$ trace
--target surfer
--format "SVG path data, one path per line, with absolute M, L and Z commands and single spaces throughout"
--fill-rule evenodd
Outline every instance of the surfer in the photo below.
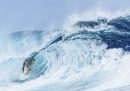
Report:
M 28 57 L 30 58 L 26 58 L 24 61 L 22 70 L 25 75 L 29 74 L 29 73 L 31 70 L 32 63 L 33 65 L 35 63 L 35 59 L 32 57 Z

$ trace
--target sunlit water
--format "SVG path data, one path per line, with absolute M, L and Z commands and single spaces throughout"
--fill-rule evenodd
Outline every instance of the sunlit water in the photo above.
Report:
M 33 31 L 25 32 L 27 31 L 16 32 L 6 36 L 0 39 L 0 91 L 129 91 L 130 89 L 129 84 L 130 86 L 130 69 L 129 71 L 130 63 L 130 17 L 126 16 L 127 17 L 118 17 L 110 20 L 102 18 L 94 20 L 85 20 L 77 21 L 73 24 L 67 28 L 61 29 L 57 29 L 45 32 L 46 31 Z M 32 66 L 32 69 L 29 75 L 25 76 L 22 73 L 22 67 L 24 59 L 34 52 L 46 46 L 49 45 L 45 50 L 40 51 L 39 54 L 34 57 L 36 61 Z M 50 45 L 49 44 L 60 36 L 64 37 L 62 39 Z

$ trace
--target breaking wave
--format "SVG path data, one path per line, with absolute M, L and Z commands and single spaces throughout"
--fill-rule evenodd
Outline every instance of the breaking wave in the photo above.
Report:
M 32 31 L 21 31 L 13 33 L 0 39 L 0 72 L 1 76 L 0 81 L 0 91 L 114 91 L 124 91 L 124 87 L 126 90 L 130 90 L 130 77 L 129 79 L 130 73 L 129 69 L 130 63 L 130 52 L 129 54 L 130 48 L 130 16 L 121 16 L 123 17 L 118 17 L 110 19 L 104 18 L 99 18 L 92 20 L 78 20 L 68 29 L 73 31 L 69 32 L 67 28 L 56 29 L 48 31 L 40 31 L 36 30 Z M 34 57 L 36 61 L 35 64 L 32 65 L 31 72 L 25 79 L 21 79 L 22 73 L 22 67 L 24 59 L 34 52 L 45 47 L 45 49 L 41 51 Z M 62 37 L 61 40 L 57 38 Z

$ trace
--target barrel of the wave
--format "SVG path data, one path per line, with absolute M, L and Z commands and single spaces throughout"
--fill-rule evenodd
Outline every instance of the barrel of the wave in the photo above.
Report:
M 32 68 L 34 64 L 35 66 L 36 61 L 35 56 L 41 51 L 36 51 L 38 52 L 34 52 L 28 57 L 24 60 L 22 68 L 22 75 L 20 76 L 20 80 L 24 81 L 28 79 L 30 79 Z
M 50 42 L 44 47 L 37 51 L 32 53 L 30 56 L 25 59 L 23 64 L 22 71 L 24 76 L 28 76 L 27 75 L 29 76 L 30 71 L 31 72 L 32 67 L 35 62 L 36 61 L 34 57 L 40 53 L 42 51 L 48 47 L 56 42 L 58 42 L 62 40 L 62 35 L 59 36 L 55 38 L 53 38 L 55 39 Z

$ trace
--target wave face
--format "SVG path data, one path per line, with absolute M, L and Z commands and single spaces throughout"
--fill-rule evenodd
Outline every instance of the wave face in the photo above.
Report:
M 130 22 L 130 15 L 125 17 L 118 17 L 110 20 L 103 18 L 99 18 L 95 20 L 86 20 L 76 21 L 71 27 L 72 32 L 67 32 L 67 29 L 57 29 L 50 31 L 44 32 L 46 31 L 40 31 L 36 30 L 27 32 L 23 31 L 13 33 L 0 39 L 0 76 L 1 74 L 0 81 L 0 91 L 126 91 L 130 90 L 130 69 L 129 71 L 130 63 Z M 22 74 L 22 67 L 24 59 L 30 56 L 34 52 L 45 47 L 45 49 L 41 51 L 34 57 L 36 61 L 32 66 L 31 72 L 26 78 L 21 80 Z M 62 36 L 62 39 L 56 39 L 60 36 Z M 48 46 L 46 45 L 51 44 Z

